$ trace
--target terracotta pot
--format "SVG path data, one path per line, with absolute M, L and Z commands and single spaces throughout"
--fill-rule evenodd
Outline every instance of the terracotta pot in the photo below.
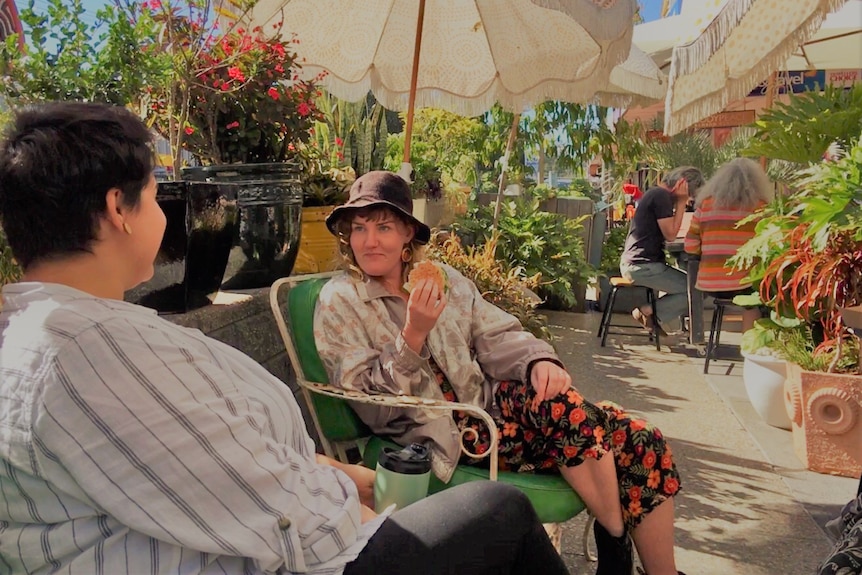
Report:
M 792 424 L 794 449 L 807 468 L 818 472 L 859 478 L 862 473 L 862 422 L 860 408 L 862 401 L 862 376 L 805 371 L 795 364 L 788 363 L 785 387 L 785 401 Z

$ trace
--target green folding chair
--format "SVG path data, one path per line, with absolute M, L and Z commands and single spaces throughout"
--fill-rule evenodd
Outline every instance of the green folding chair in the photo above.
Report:
M 341 389 L 331 385 L 318 353 L 313 334 L 313 318 L 320 291 L 333 272 L 281 278 L 273 284 L 270 291 L 270 304 L 298 383 L 309 408 L 316 431 L 326 455 L 347 463 L 347 447 L 358 446 L 365 466 L 374 469 L 382 447 L 396 445 L 387 438 L 375 436 L 350 407 L 351 402 L 382 404 L 395 407 L 410 407 L 434 410 L 463 410 L 483 419 L 492 432 L 492 446 L 484 455 L 472 454 L 462 447 L 463 452 L 472 457 L 489 459 L 489 466 L 458 465 L 449 483 L 444 483 L 432 475 L 428 493 L 434 493 L 453 486 L 476 480 L 498 480 L 515 486 L 528 497 L 557 549 L 560 548 L 561 524 L 585 510 L 585 504 L 561 476 L 497 471 L 496 426 L 489 414 L 477 406 L 404 395 L 369 394 Z M 595 560 L 589 548 L 589 532 L 593 521 L 591 517 L 583 536 L 585 556 Z

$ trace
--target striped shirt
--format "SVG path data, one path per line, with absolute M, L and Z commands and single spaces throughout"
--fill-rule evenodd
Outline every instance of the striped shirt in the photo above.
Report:
M 692 218 L 690 227 L 686 235 L 684 248 L 687 253 L 701 256 L 700 266 L 695 286 L 702 291 L 711 292 L 736 291 L 751 286 L 740 282 L 748 273 L 744 270 L 734 270 L 727 263 L 728 258 L 736 254 L 737 249 L 754 236 L 756 222 L 751 222 L 737 228 L 736 223 L 751 214 L 754 210 L 728 209 L 715 209 L 713 198 L 707 198 L 696 210 Z
M 344 472 L 315 463 L 314 448 L 290 389 L 247 356 L 194 330 L 174 325 L 145 308 L 120 301 L 101 299 L 57 284 L 21 283 L 4 287 L 5 302 L 0 317 L 0 572 L 108 574 L 253 574 L 266 572 L 336 574 L 359 553 L 384 516 L 361 526 L 357 488 Z

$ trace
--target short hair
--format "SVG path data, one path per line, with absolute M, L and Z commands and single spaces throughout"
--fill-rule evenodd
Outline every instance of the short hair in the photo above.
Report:
M 113 187 L 121 190 L 123 204 L 133 209 L 138 205 L 141 192 L 152 176 L 154 165 L 151 132 L 136 115 L 122 107 L 101 104 L 70 102 L 54 102 L 24 108 L 16 114 L 0 143 L 0 217 L 10 247 L 16 259 L 25 269 L 35 262 L 80 252 L 90 252 L 97 233 L 100 218 L 106 208 L 106 194 Z
M 700 206 L 707 198 L 713 197 L 714 207 L 720 209 L 737 209 L 751 211 L 761 204 L 770 202 L 774 196 L 774 188 L 767 175 L 759 163 L 751 159 L 739 157 L 734 159 L 720 167 L 707 183 L 698 195 L 696 205 Z
M 688 195 L 693 198 L 705 182 L 703 174 L 698 168 L 691 166 L 682 166 L 676 168 L 666 175 L 663 180 L 664 185 L 672 189 L 681 180 L 686 180 L 688 187 Z

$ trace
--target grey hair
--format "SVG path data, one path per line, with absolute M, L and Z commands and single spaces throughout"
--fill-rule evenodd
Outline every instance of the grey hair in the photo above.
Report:
M 680 180 L 685 180 L 688 184 L 688 195 L 693 198 L 705 182 L 702 172 L 698 168 L 691 166 L 682 166 L 674 169 L 663 178 L 662 183 L 670 189 L 674 188 Z
M 767 175 L 758 162 L 748 158 L 739 157 L 734 159 L 720 167 L 698 195 L 695 205 L 699 206 L 708 198 L 713 198 L 715 208 L 722 209 L 733 209 L 752 210 L 762 203 L 769 203 L 774 198 L 774 188 Z

